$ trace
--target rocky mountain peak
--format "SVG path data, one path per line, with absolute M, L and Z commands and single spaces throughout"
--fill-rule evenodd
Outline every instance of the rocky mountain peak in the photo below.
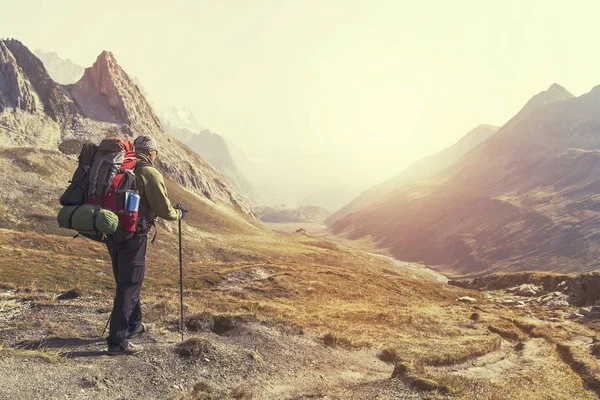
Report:
M 160 121 L 147 101 L 139 88 L 132 79 L 121 67 L 112 53 L 104 50 L 97 58 L 92 67 L 86 68 L 83 77 L 75 85 L 73 89 L 73 97 L 82 108 L 84 115 L 101 121 L 127 124 L 135 135 L 141 134 L 154 135 L 162 131 Z
M 548 89 L 546 92 L 547 96 L 556 99 L 553 101 L 567 100 L 576 97 L 567 90 L 567 89 L 560 85 L 556 83 L 553 83 Z
M 43 108 L 33 88 L 25 76 L 15 57 L 7 45 L 10 40 L 0 40 L 0 113 L 6 108 L 17 108 L 34 113 Z
M 570 92 L 560 85 L 554 82 L 548 89 L 539 93 L 531 98 L 527 103 L 523 109 L 528 111 L 536 108 L 543 105 L 552 103 L 560 101 L 568 100 L 574 97 Z
M 67 122 L 74 111 L 74 105 L 69 99 L 66 93 L 49 75 L 43 64 L 27 47 L 17 40 L 2 40 L 4 64 L 4 72 L 0 85 L 11 86 L 12 90 L 5 87 L 5 97 L 12 97 L 12 105 L 10 101 L 4 107 L 16 107 L 32 113 L 43 110 L 47 115 L 55 121 L 61 123 Z M 40 101 L 44 106 L 39 105 Z

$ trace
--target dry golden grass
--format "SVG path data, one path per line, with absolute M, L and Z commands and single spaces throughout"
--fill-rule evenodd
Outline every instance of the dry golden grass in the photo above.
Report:
M 558 344 L 557 347 L 558 354 L 560 355 L 564 362 L 568 364 L 581 378 L 588 386 L 598 394 L 600 394 L 600 367 L 596 358 L 581 348 L 562 344 Z
M 7 347 L 0 344 L 0 359 L 10 357 L 23 357 L 40 359 L 53 364 L 68 364 L 67 360 L 62 356 L 58 350 L 46 349 L 42 350 L 40 349 L 30 350 L 32 349 L 24 349 Z
M 512 399 L 524 398 L 529 388 L 524 379 L 533 379 L 539 399 L 558 393 L 557 398 L 584 398 L 590 394 L 583 389 L 580 376 L 556 354 L 555 343 L 565 343 L 576 335 L 594 335 L 576 323 L 552 324 L 527 319 L 522 311 L 498 310 L 484 300 L 477 307 L 455 301 L 459 297 L 476 293 L 456 287 L 415 280 L 409 275 L 386 261 L 338 244 L 330 244 L 322 239 L 300 234 L 278 235 L 263 232 L 252 235 L 217 235 L 187 239 L 184 260 L 185 311 L 187 316 L 203 313 L 212 316 L 230 316 L 249 315 L 267 323 L 281 323 L 317 333 L 322 338 L 328 337 L 327 343 L 346 349 L 372 348 L 374 356 L 382 350 L 388 350 L 390 361 L 400 360 L 414 363 L 415 369 L 407 383 L 422 390 L 451 391 L 467 398 L 500 399 L 498 393 L 509 393 Z M 87 241 L 29 232 L 0 230 L 0 284 L 7 288 L 24 287 L 56 291 L 78 287 L 84 292 L 101 292 L 108 296 L 113 287 L 111 266 L 103 246 Z M 179 316 L 178 279 L 175 232 L 163 232 L 160 237 L 161 245 L 149 248 L 147 273 L 143 291 L 146 317 L 159 325 L 176 329 Z M 548 363 L 539 375 L 522 377 L 515 371 L 500 379 L 484 381 L 458 375 L 445 369 L 500 350 L 502 337 L 512 342 L 540 338 L 554 346 L 547 351 Z M 210 398 L 213 394 L 197 390 L 191 398 Z M 474 312 L 480 314 L 476 324 L 471 318 Z M 52 297 L 37 301 L 55 301 Z M 428 378 L 436 382 L 435 388 Z
M 497 334 L 504 339 L 512 341 L 524 340 L 527 336 L 520 331 L 519 331 L 512 322 L 506 321 L 500 321 L 496 325 L 492 325 L 488 326 L 488 330 L 492 333 Z

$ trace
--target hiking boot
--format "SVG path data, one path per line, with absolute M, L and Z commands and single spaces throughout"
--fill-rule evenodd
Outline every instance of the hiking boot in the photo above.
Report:
M 151 327 L 152 326 L 148 326 L 143 323 L 141 323 L 135 330 L 131 331 L 129 331 L 126 337 L 128 339 L 140 334 L 143 333 L 150 331 Z
M 121 355 L 133 355 L 141 353 L 144 349 L 141 345 L 133 345 L 132 343 L 128 343 L 128 345 L 124 348 L 118 345 L 116 346 L 112 346 L 108 348 L 107 354 L 112 356 Z

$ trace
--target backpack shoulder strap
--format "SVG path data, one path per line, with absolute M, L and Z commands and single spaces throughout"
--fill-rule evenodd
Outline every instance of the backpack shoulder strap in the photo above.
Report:
M 143 159 L 137 159 L 137 161 L 135 165 L 134 172 L 137 172 L 137 170 L 141 169 L 144 167 L 154 167 L 155 169 L 155 166 L 149 162 Z

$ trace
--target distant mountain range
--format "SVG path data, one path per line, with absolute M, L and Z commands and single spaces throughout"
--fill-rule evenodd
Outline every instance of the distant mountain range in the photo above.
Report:
M 280 207 L 259 207 L 254 209 L 254 210 L 261 221 L 271 223 L 304 223 L 308 222 L 317 223 L 322 223 L 330 213 L 325 208 L 314 206 L 304 206 L 296 208 Z
M 42 61 L 48 73 L 56 83 L 66 85 L 73 84 L 79 80 L 83 75 L 85 67 L 74 63 L 74 62 L 69 59 L 63 59 L 56 53 L 51 51 L 47 52 L 37 49 L 39 50 L 35 50 L 34 55 Z
M 596 245 L 600 220 L 600 86 L 581 96 L 575 97 L 557 83 L 536 95 L 509 121 L 490 137 L 473 148 L 449 166 L 424 180 L 398 184 L 395 190 L 389 190 L 366 205 L 334 222 L 332 231 L 356 239 L 370 236 L 380 247 L 388 248 L 402 260 L 424 262 L 455 275 L 472 276 L 497 272 L 536 270 L 567 272 L 591 271 L 600 268 L 600 249 Z
M 198 121 L 191 110 L 187 107 L 182 105 L 175 105 L 164 109 L 159 112 L 160 118 L 164 125 L 175 129 L 188 130 L 193 134 L 205 129 Z
M 250 183 L 238 167 L 231 154 L 228 146 L 225 140 L 220 135 L 213 133 L 206 129 L 202 129 L 198 131 L 191 130 L 191 127 L 200 127 L 190 110 L 183 109 L 188 111 L 180 115 L 170 112 L 161 114 L 166 132 L 177 138 L 199 154 L 214 167 L 219 170 L 231 185 L 239 192 L 243 194 L 253 206 L 262 204 L 262 199 L 260 194 Z M 182 119 L 178 118 L 183 115 Z
M 329 226 L 345 216 L 366 207 L 370 204 L 379 200 L 388 194 L 408 184 L 411 184 L 433 176 L 451 165 L 476 146 L 490 138 L 499 128 L 488 125 L 480 125 L 468 133 L 456 143 L 452 146 L 433 155 L 420 160 L 409 167 L 401 173 L 381 184 L 368 189 L 363 192 L 356 198 L 330 216 L 326 221 Z

